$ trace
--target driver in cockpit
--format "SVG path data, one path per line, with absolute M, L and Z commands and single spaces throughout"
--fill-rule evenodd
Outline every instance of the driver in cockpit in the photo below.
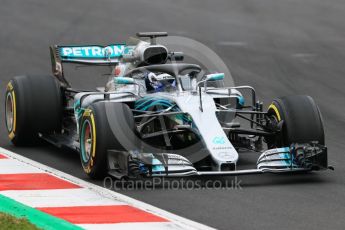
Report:
M 174 91 L 176 88 L 176 81 L 174 77 L 166 73 L 154 74 L 156 73 L 150 72 L 146 72 L 144 75 L 145 85 L 147 93 L 160 92 Z
M 139 74 L 144 74 L 142 75 L 144 82 L 143 82 L 145 86 L 147 94 L 148 93 L 161 92 L 168 92 L 175 91 L 176 89 L 176 82 L 174 77 L 166 73 L 156 73 L 148 71 Z M 115 84 L 113 80 L 110 80 L 107 84 L 105 90 L 106 91 L 114 91 L 122 89 L 123 90 L 128 90 L 128 88 L 134 87 L 131 85 L 119 85 Z M 114 72 L 115 78 L 119 76 L 123 76 L 125 74 L 126 70 L 126 66 L 124 65 L 119 65 L 115 67 Z

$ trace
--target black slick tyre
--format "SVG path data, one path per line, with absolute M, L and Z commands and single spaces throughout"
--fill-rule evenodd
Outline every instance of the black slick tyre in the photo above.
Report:
M 312 97 L 304 95 L 295 95 L 293 96 L 288 96 L 275 99 L 268 108 L 268 115 L 275 119 L 277 123 L 283 121 L 279 136 L 273 140 L 268 141 L 269 147 L 278 147 L 289 146 L 294 143 L 301 143 L 318 142 L 318 144 L 325 145 L 325 138 L 322 117 L 319 109 Z
M 107 175 L 108 170 L 107 151 L 110 150 L 127 151 L 132 150 L 136 147 L 126 145 L 126 143 L 135 143 L 136 139 L 135 130 L 136 129 L 132 112 L 126 104 L 114 102 L 99 102 L 89 106 L 84 112 L 80 124 L 80 129 L 79 133 L 80 139 L 80 154 L 81 162 L 84 172 L 90 177 L 94 179 L 102 178 Z
M 38 137 L 38 133 L 47 134 L 61 131 L 63 103 L 62 91 L 58 80 L 51 76 L 36 76 L 30 75 L 28 76 L 16 76 L 7 85 L 5 96 L 5 122 L 9 137 L 14 145 L 19 146 L 31 145 L 37 142 Z

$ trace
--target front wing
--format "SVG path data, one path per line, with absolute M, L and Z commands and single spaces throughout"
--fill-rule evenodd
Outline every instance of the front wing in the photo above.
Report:
M 296 144 L 289 147 L 271 149 L 263 152 L 257 160 L 256 168 L 243 170 L 221 171 L 198 171 L 188 159 L 180 155 L 169 153 L 152 153 L 126 152 L 114 150 L 108 150 L 109 174 L 118 178 L 124 178 L 149 177 L 172 177 L 195 176 L 230 176 L 254 174 L 273 173 L 279 173 L 298 172 L 327 169 L 332 167 L 328 166 L 327 157 L 327 147 L 312 142 L 307 144 Z

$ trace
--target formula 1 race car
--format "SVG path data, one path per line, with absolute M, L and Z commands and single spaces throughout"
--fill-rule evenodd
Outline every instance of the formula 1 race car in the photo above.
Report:
M 184 55 L 180 52 L 170 52 L 165 46 L 157 44 L 156 38 L 167 36 L 166 32 L 145 32 L 136 34 L 140 38 L 130 44 L 117 44 L 105 46 L 50 46 L 53 76 L 16 76 L 8 83 L 5 97 L 6 119 L 6 126 L 11 140 L 15 146 L 31 145 L 39 139 L 43 139 L 61 148 L 66 147 L 75 150 L 80 154 L 81 164 L 86 174 L 93 178 L 99 178 L 109 174 L 118 178 L 130 178 L 160 176 L 228 175 L 294 172 L 328 169 L 323 123 L 319 108 L 310 96 L 296 95 L 283 97 L 273 100 L 265 112 L 261 102 L 257 101 L 254 88 L 249 86 L 223 87 L 218 83 L 224 81 L 224 73 L 206 73 L 199 65 L 183 63 Z M 102 65 L 114 67 L 109 80 L 105 87 L 92 91 L 73 89 L 64 76 L 63 63 L 73 63 L 89 65 Z M 259 153 L 257 163 L 250 169 L 238 169 L 239 153 L 249 150 Z M 149 37 L 150 41 L 142 40 Z

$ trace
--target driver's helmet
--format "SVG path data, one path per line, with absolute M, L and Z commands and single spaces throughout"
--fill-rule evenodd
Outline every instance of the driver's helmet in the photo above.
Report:
M 148 72 L 145 76 L 145 84 L 147 92 L 159 92 L 175 90 L 176 88 L 176 82 L 174 77 L 166 73 L 164 73 L 156 74 L 152 72 Z

